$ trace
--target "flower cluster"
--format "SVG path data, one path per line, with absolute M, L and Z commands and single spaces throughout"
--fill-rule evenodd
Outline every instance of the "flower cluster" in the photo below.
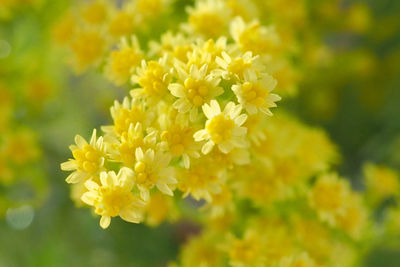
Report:
M 81 72 L 91 66 L 97 66 L 107 79 L 116 85 L 130 88 L 129 96 L 120 101 L 116 100 L 110 110 L 113 123 L 101 127 L 100 137 L 95 128 L 89 141 L 78 135 L 70 148 L 73 157 L 60 165 L 62 170 L 71 172 L 66 179 L 73 189 L 73 198 L 78 204 L 90 206 L 100 218 L 100 227 L 108 228 L 113 217 L 119 217 L 128 222 L 157 225 L 166 220 L 173 220 L 185 215 L 185 208 L 193 201 L 202 208 L 198 219 L 204 230 L 185 245 L 173 266 L 346 266 L 356 261 L 359 253 L 357 244 L 367 238 L 371 230 L 368 196 L 373 194 L 375 204 L 395 194 L 399 182 L 393 172 L 368 164 L 366 168 L 367 194 L 356 192 L 346 180 L 332 170 L 340 158 L 335 146 L 321 129 L 305 126 L 283 111 L 278 112 L 272 117 L 272 112 L 281 98 L 274 90 L 285 95 L 295 91 L 296 71 L 288 57 L 296 47 L 295 35 L 284 22 L 287 15 L 290 26 L 304 27 L 296 24 L 305 16 L 302 12 L 284 14 L 277 21 L 279 29 L 272 25 L 263 25 L 256 17 L 260 7 L 279 10 L 279 1 L 270 1 L 270 7 L 264 7 L 264 1 L 199 0 L 186 8 L 187 18 L 159 36 L 148 33 L 148 26 L 153 24 L 166 12 L 175 12 L 168 1 L 127 1 L 119 9 L 106 1 L 95 1 L 69 12 L 56 27 L 54 33 L 56 40 L 67 45 L 72 53 L 74 68 Z M 375 192 L 377 179 L 382 179 L 386 182 Z

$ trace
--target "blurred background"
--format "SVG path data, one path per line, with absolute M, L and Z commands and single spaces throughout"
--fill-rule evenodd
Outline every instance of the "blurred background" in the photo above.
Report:
M 77 132 L 88 139 L 93 128 L 110 123 L 109 108 L 115 100 L 127 94 L 127 89 L 114 87 L 100 74 L 94 70 L 77 77 L 65 63 L 67 55 L 52 40 L 52 26 L 72 3 L 65 0 L 29 0 L 22 1 L 0 0 L 0 266 L 164 266 L 176 257 L 179 246 L 194 226 L 189 222 L 166 223 L 154 228 L 143 225 L 133 225 L 116 218 L 109 229 L 103 231 L 98 225 L 98 218 L 91 216 L 89 209 L 77 209 L 70 198 L 69 188 L 65 182 L 66 174 L 60 170 L 60 163 L 71 157 L 68 148 Z M 297 26 L 302 55 L 294 54 L 291 60 L 301 74 L 296 80 L 296 88 L 285 96 L 279 105 L 309 125 L 323 127 L 340 150 L 342 157 L 338 168 L 341 175 L 349 178 L 356 189 L 362 189 L 362 165 L 369 161 L 400 170 L 400 0 L 361 1 L 307 1 L 285 0 L 287 7 L 301 2 L 304 14 L 296 18 L 308 22 Z M 363 266 L 400 266 L 400 237 L 394 236 L 389 240 L 382 240 L 366 256 Z M 174 4 L 180 9 L 191 1 L 178 1 Z M 313 42 L 316 37 L 323 42 Z

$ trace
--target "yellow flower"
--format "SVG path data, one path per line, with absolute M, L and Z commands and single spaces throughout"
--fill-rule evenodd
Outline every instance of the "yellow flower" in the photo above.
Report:
M 121 168 L 117 175 L 114 171 L 100 173 L 100 185 L 92 180 L 88 180 L 84 183 L 89 192 L 84 193 L 81 198 L 83 202 L 95 208 L 95 213 L 102 216 L 100 220 L 100 226 L 104 229 L 110 225 L 111 217 L 119 216 L 127 222 L 138 223 L 142 220 L 141 208 L 145 205 L 144 202 L 137 197 L 132 193 L 133 185 L 134 187 L 133 172 L 128 168 Z
M 23 130 L 18 130 L 11 135 L 5 137 L 4 152 L 7 158 L 12 162 L 19 165 L 25 164 L 35 159 L 40 155 L 40 151 L 37 142 L 36 137 L 34 132 L 29 129 L 21 129 Z
M 190 120 L 192 121 L 196 120 L 198 113 L 198 109 L 199 107 L 223 93 L 223 88 L 218 86 L 221 80 L 213 75 L 211 74 L 207 74 L 208 70 L 208 66 L 204 65 L 199 69 L 197 65 L 191 65 L 189 73 L 179 66 L 175 66 L 181 83 L 171 83 L 168 87 L 172 95 L 178 98 L 173 104 L 173 107 L 177 109 L 180 113 L 185 113 L 189 112 Z
M 167 57 L 163 57 L 158 61 L 151 61 L 147 62 L 143 59 L 141 67 L 138 67 L 135 75 L 132 76 L 132 83 L 140 85 L 141 88 L 131 90 L 130 94 L 134 99 L 138 99 L 144 97 L 151 103 L 159 100 L 163 98 L 168 92 L 168 86 L 171 79 L 171 75 L 168 70 L 166 66 Z
M 134 99 L 130 101 L 126 96 L 122 103 L 122 104 L 115 100 L 113 107 L 111 107 L 111 114 L 114 121 L 114 125 L 108 126 L 103 126 L 102 129 L 107 135 L 109 137 L 119 137 L 127 133 L 132 123 L 135 126 L 139 121 L 145 129 L 149 126 L 149 121 L 153 120 L 153 114 L 150 112 L 146 112 L 145 108 L 142 103 L 134 100 Z
M 190 31 L 208 37 L 217 37 L 223 35 L 229 22 L 230 16 L 230 9 L 225 5 L 224 1 L 218 0 L 201 0 L 195 2 L 195 7 L 188 7 L 187 11 L 189 15 L 189 25 L 184 25 Z
M 146 18 L 150 18 L 154 19 L 161 14 L 166 11 L 172 1 L 170 0 L 136 0 L 135 3 L 135 8 L 137 13 Z
M 100 24 L 104 22 L 105 22 L 107 15 L 107 8 L 105 4 L 101 1 L 96 1 L 84 7 L 82 11 L 82 16 L 85 21 L 91 24 Z
M 224 182 L 225 177 L 224 173 L 220 171 L 216 168 L 211 167 L 207 161 L 201 160 L 199 161 L 195 161 L 189 169 L 183 169 L 179 174 L 179 182 L 178 186 L 179 190 L 184 193 L 183 197 L 190 195 L 196 200 L 204 199 L 208 202 L 213 202 L 212 195 L 217 194 L 221 192 L 221 186 Z
M 172 196 L 173 192 L 171 186 L 177 183 L 177 181 L 174 177 L 174 169 L 168 166 L 170 162 L 170 156 L 160 151 L 156 151 L 156 152 L 152 149 L 148 149 L 144 151 L 140 147 L 135 150 L 136 163 L 134 168 L 135 174 L 135 180 L 138 188 L 139 188 L 141 197 L 146 201 L 150 198 L 150 194 L 149 190 L 155 186 L 163 193 Z
M 220 73 L 224 79 L 228 80 L 232 77 L 237 80 L 241 81 L 245 79 L 245 73 L 249 71 L 256 71 L 261 67 L 257 63 L 258 56 L 253 56 L 252 52 L 247 52 L 239 56 L 233 57 L 224 51 L 221 52 L 222 57 L 216 57 L 216 63 L 224 70 Z
M 132 34 L 135 28 L 135 19 L 133 15 L 123 10 L 121 10 L 114 15 L 109 24 L 109 26 L 108 30 L 111 36 L 115 38 L 118 38 Z
M 262 242 L 260 239 L 260 235 L 253 231 L 247 231 L 244 236 L 244 237 L 240 239 L 235 237 L 231 237 L 229 252 L 230 263 L 233 267 L 256 266 L 263 266 L 259 264 L 262 264 L 265 260 L 262 255 L 263 254 L 262 249 Z
M 176 58 L 183 62 L 187 62 L 187 53 L 192 51 L 193 47 L 190 39 L 186 37 L 181 33 L 172 34 L 171 30 L 161 35 L 161 42 L 150 41 L 149 46 L 149 56 L 157 56 L 161 57 L 166 53 L 170 54 L 170 58 Z
M 127 38 L 122 38 L 117 50 L 111 52 L 109 59 L 105 68 L 105 73 L 109 80 L 114 82 L 117 85 L 121 85 L 125 83 L 130 79 L 132 72 L 140 63 L 143 57 L 142 51 L 140 49 L 136 36 L 131 36 L 131 41 L 129 44 Z
M 151 196 L 150 200 L 145 207 L 146 223 L 151 226 L 157 226 L 159 225 L 166 220 L 170 216 L 173 211 L 174 207 L 173 206 L 173 199 L 169 196 L 166 195 L 159 192 L 154 192 Z
M 65 171 L 75 171 L 66 178 L 67 183 L 77 183 L 90 178 L 97 176 L 100 172 L 104 170 L 104 163 L 105 161 L 103 137 L 96 138 L 96 130 L 94 128 L 92 136 L 88 144 L 85 139 L 79 135 L 75 135 L 75 141 L 76 145 L 71 145 L 70 148 L 75 159 L 68 159 L 70 160 L 61 164 L 61 169 Z
M 76 18 L 71 14 L 67 13 L 54 25 L 53 30 L 53 37 L 56 42 L 60 44 L 65 44 L 72 40 L 73 37 L 77 28 Z
M 387 167 L 368 163 L 363 167 L 364 173 L 368 200 L 374 205 L 378 204 L 386 198 L 393 196 L 398 196 L 400 193 L 400 186 L 399 175 L 393 170 Z
M 91 65 L 97 63 L 102 57 L 106 47 L 106 41 L 98 32 L 94 31 L 81 31 L 75 35 L 74 39 L 71 41 L 70 46 L 74 56 L 73 63 L 75 67 L 76 71 L 80 72 L 84 70 Z
M 243 106 L 249 114 L 256 114 L 259 110 L 264 113 L 268 115 L 272 115 L 272 113 L 269 109 L 276 106 L 275 102 L 279 101 L 281 98 L 277 95 L 270 92 L 275 88 L 276 84 L 276 80 L 271 76 L 267 74 L 262 74 L 260 80 L 257 76 L 257 74 L 251 71 L 245 73 L 245 82 L 241 84 L 237 84 L 232 86 L 232 90 L 238 98 L 239 103 L 243 105 Z
M 247 146 L 246 136 L 247 130 L 245 127 L 241 127 L 247 118 L 247 114 L 240 114 L 242 109 L 241 105 L 236 105 L 232 102 L 229 102 L 225 107 L 222 113 L 219 104 L 216 100 L 211 100 L 210 105 L 206 104 L 203 105 L 203 111 L 208 120 L 206 122 L 205 129 L 197 131 L 194 135 L 195 140 L 199 142 L 204 140 L 208 141 L 202 146 L 202 154 L 208 154 L 213 149 L 214 145 L 217 145 L 220 151 L 224 153 L 228 153 L 236 147 L 242 148 Z
M 194 127 L 189 125 L 188 121 L 182 116 L 177 116 L 173 119 L 164 119 L 161 125 L 162 132 L 160 136 L 162 141 L 160 144 L 162 149 L 168 152 L 174 157 L 182 157 L 185 168 L 190 168 L 190 157 L 197 158 L 201 155 L 198 152 L 199 148 L 199 144 L 194 140 L 193 135 L 195 131 Z
M 241 17 L 236 17 L 231 23 L 230 27 L 230 31 L 231 35 L 238 45 L 242 52 L 251 51 L 257 55 L 270 54 L 276 50 L 279 46 L 280 40 L 273 26 L 267 27 L 261 26 L 259 22 L 255 20 L 247 25 Z
M 350 190 L 349 185 L 347 181 L 339 178 L 337 174 L 333 173 L 327 173 L 318 178 L 316 183 L 311 190 L 309 196 L 309 200 L 311 207 L 315 209 L 322 220 L 326 221 L 332 225 L 336 225 L 337 215 L 343 213 L 345 210 L 346 204 L 349 199 L 350 194 Z
M 136 159 L 135 156 L 135 152 L 138 147 L 141 147 L 142 149 L 155 148 L 157 140 L 157 132 L 153 130 L 149 130 L 149 134 L 145 135 L 141 123 L 136 123 L 136 125 L 131 123 L 128 131 L 123 133 L 118 141 L 111 142 L 107 149 L 109 154 L 110 160 L 123 163 L 126 167 L 133 167 Z

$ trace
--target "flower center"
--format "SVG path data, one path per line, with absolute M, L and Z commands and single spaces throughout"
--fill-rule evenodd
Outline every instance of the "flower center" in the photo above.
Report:
M 91 145 L 87 144 L 81 150 L 79 149 L 73 151 L 73 155 L 74 157 L 77 161 L 79 167 L 83 170 L 88 173 L 95 173 L 98 169 L 101 162 L 101 157 L 97 150 L 93 147 Z
M 158 62 L 154 61 L 150 61 L 149 63 L 148 61 L 147 69 L 144 76 L 140 78 L 138 82 L 141 87 L 144 88 L 147 94 L 155 96 L 160 96 L 164 95 L 167 90 L 167 85 L 164 81 L 165 72 L 161 65 Z
M 245 82 L 242 86 L 242 93 L 243 97 L 246 101 L 247 102 L 253 105 L 259 107 L 265 104 L 265 98 L 268 96 L 269 92 L 263 88 L 260 84 L 256 84 L 248 82 Z
M 230 138 L 232 134 L 232 130 L 234 129 L 235 125 L 234 121 L 230 119 L 225 117 L 225 116 L 221 114 L 216 116 L 209 121 L 206 126 L 207 131 L 211 136 L 212 141 L 217 144 L 220 143 L 225 140 L 230 139 Z
M 184 83 L 187 94 L 188 99 L 191 101 L 194 106 L 199 107 L 203 105 L 209 92 L 208 87 L 205 81 L 200 80 L 196 80 L 190 77 L 186 79 Z
M 118 216 L 121 210 L 126 207 L 130 205 L 133 201 L 133 197 L 130 191 L 128 191 L 123 188 L 119 186 L 113 187 L 101 187 L 99 190 L 99 194 L 101 197 L 101 201 L 96 209 L 96 213 L 103 215 L 113 216 Z

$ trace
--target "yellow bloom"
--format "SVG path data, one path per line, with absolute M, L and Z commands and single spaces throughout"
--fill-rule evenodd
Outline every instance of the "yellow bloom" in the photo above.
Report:
M 133 172 L 128 168 L 121 168 L 117 176 L 114 171 L 100 173 L 100 185 L 92 180 L 88 180 L 84 183 L 89 192 L 84 193 L 81 198 L 83 202 L 95 208 L 95 213 L 102 216 L 100 220 L 100 226 L 105 229 L 110 225 L 111 217 L 119 216 L 127 222 L 138 223 L 142 220 L 142 215 L 141 208 L 145 205 L 144 202 L 137 197 L 132 193 L 133 185 L 134 187 Z
M 276 50 L 280 42 L 279 38 L 273 26 L 267 27 L 261 26 L 257 19 L 250 23 L 246 24 L 240 16 L 231 21 L 230 30 L 231 35 L 238 45 L 243 52 L 250 51 L 257 55 L 270 54 Z
M 228 153 L 236 147 L 242 148 L 247 146 L 246 134 L 248 130 L 244 127 L 241 127 L 247 118 L 247 114 L 240 114 L 242 109 L 241 105 L 236 105 L 232 102 L 229 102 L 225 107 L 222 113 L 219 104 L 216 100 L 211 100 L 210 105 L 206 104 L 203 105 L 203 111 L 208 120 L 206 122 L 205 129 L 197 131 L 194 135 L 195 140 L 199 142 L 204 140 L 208 141 L 202 146 L 202 154 L 208 154 L 213 149 L 214 145 L 217 145 L 220 151 L 224 153 Z
M 71 41 L 70 46 L 74 56 L 73 63 L 76 69 L 76 71 L 80 72 L 84 70 L 91 65 L 96 63 L 100 60 L 103 55 L 105 51 L 106 45 L 106 41 L 98 32 L 94 31 L 81 31 L 75 35 L 74 39 Z
M 22 130 L 18 130 L 11 135 L 5 137 L 4 148 L 4 152 L 7 158 L 12 162 L 18 165 L 25 164 L 37 158 L 40 154 L 40 152 L 34 132 L 28 129 L 24 129 Z
M 319 177 L 316 183 L 313 187 L 309 195 L 309 201 L 311 206 L 315 209 L 322 220 L 326 221 L 332 225 L 336 225 L 337 215 L 343 213 L 345 210 L 346 204 L 349 199 L 350 194 L 350 190 L 349 185 L 347 181 L 339 178 L 337 174 L 333 173 L 329 173 L 323 175 Z
M 134 16 L 131 14 L 123 10 L 120 10 L 122 11 L 117 12 L 110 21 L 108 30 L 111 36 L 115 38 L 118 38 L 132 34 L 134 30 L 136 25 Z
M 230 262 L 231 266 L 235 267 L 254 266 L 262 266 L 262 263 L 264 263 L 265 259 L 262 255 L 263 255 L 262 248 L 262 242 L 259 235 L 253 231 L 247 231 L 244 236 L 244 237 L 240 239 L 235 237 L 232 237 L 230 242 L 229 253 Z
M 229 54 L 222 50 L 222 58 L 217 56 L 216 63 L 224 70 L 220 73 L 224 79 L 228 80 L 232 77 L 237 80 L 241 81 L 245 79 L 245 73 L 249 71 L 257 71 L 261 67 L 257 63 L 258 56 L 253 56 L 252 52 L 247 52 L 241 55 L 235 57 L 231 57 Z
M 195 131 L 194 127 L 189 125 L 188 121 L 182 116 L 177 116 L 173 119 L 166 118 L 162 121 L 161 126 L 162 131 L 160 136 L 162 141 L 160 145 L 163 150 L 169 153 L 174 157 L 182 157 L 185 168 L 189 168 L 190 164 L 190 157 L 197 158 L 201 155 L 198 152 L 199 148 L 199 144 L 194 140 L 193 135 Z
M 172 95 L 178 98 L 173 104 L 173 107 L 177 109 L 180 113 L 185 113 L 189 112 L 189 114 L 191 121 L 197 120 L 198 112 L 198 108 L 223 93 L 223 88 L 218 86 L 221 80 L 212 74 L 208 74 L 208 66 L 204 65 L 199 69 L 197 65 L 191 65 L 189 72 L 180 66 L 176 65 L 176 69 L 179 77 L 179 83 L 171 83 L 168 87 Z
M 155 148 L 157 140 L 157 132 L 153 130 L 149 130 L 149 134 L 145 135 L 141 124 L 137 123 L 135 125 L 131 123 L 128 131 L 123 133 L 118 141 L 109 142 L 109 146 L 107 149 L 109 154 L 110 160 L 123 163 L 126 167 L 133 167 L 136 159 L 135 156 L 135 152 L 138 147 L 141 147 L 142 149 Z
M 183 197 L 190 195 L 196 200 L 204 199 L 208 202 L 213 202 L 212 195 L 220 193 L 222 184 L 224 183 L 225 177 L 224 173 L 216 168 L 211 167 L 207 161 L 199 160 L 200 161 L 195 161 L 189 169 L 185 169 L 180 172 L 178 188 L 184 193 Z
M 166 63 L 167 57 L 163 57 L 158 61 L 151 61 L 147 62 L 143 59 L 141 66 L 137 68 L 136 74 L 132 76 L 132 83 L 140 85 L 141 88 L 131 90 L 130 94 L 134 99 L 138 99 L 144 97 L 152 103 L 161 99 L 168 93 L 168 86 L 171 79 L 171 75 L 168 70 Z
M 105 73 L 109 80 L 114 82 L 117 85 L 121 85 L 127 82 L 131 76 L 132 72 L 140 63 L 143 57 L 142 51 L 140 49 L 136 36 L 132 36 L 130 43 L 129 43 L 127 38 L 122 38 L 117 50 L 111 52 L 109 59 L 105 68 Z
M 96 129 L 94 129 L 92 136 L 88 144 L 85 139 L 79 135 L 76 135 L 75 138 L 76 145 L 71 145 L 70 148 L 75 159 L 70 159 L 70 160 L 61 164 L 61 169 L 65 171 L 75 171 L 66 178 L 67 183 L 77 183 L 91 178 L 98 175 L 100 172 L 104 170 L 104 163 L 105 161 L 103 137 L 96 138 Z
M 54 25 L 53 30 L 53 37 L 56 42 L 60 44 L 65 44 L 72 40 L 77 28 L 76 18 L 71 14 L 67 13 Z
M 192 32 L 209 37 L 217 37 L 223 35 L 229 22 L 230 16 L 230 9 L 225 5 L 224 1 L 218 0 L 202 0 L 197 2 L 196 0 L 195 7 L 188 7 L 187 11 L 189 15 L 189 25 L 186 26 L 190 32 Z
M 132 123 L 135 126 L 139 121 L 145 129 L 149 126 L 149 121 L 153 120 L 153 114 L 150 112 L 146 112 L 145 108 L 142 103 L 134 100 L 134 99 L 130 101 L 126 96 L 122 103 L 122 104 L 115 100 L 113 107 L 111 107 L 111 114 L 114 121 L 114 125 L 108 126 L 103 126 L 102 129 L 107 135 L 109 137 L 119 137 L 127 133 Z
M 177 183 L 177 181 L 174 177 L 174 169 L 168 166 L 170 162 L 170 156 L 160 151 L 155 151 L 152 149 L 148 149 L 144 151 L 140 147 L 135 150 L 136 163 L 134 168 L 135 174 L 135 180 L 138 188 L 139 188 L 141 197 L 146 201 L 150 198 L 150 194 L 149 190 L 155 186 L 163 193 L 172 196 L 173 192 L 171 186 Z
M 258 110 L 259 110 L 268 115 L 273 115 L 269 108 L 276 107 L 275 103 L 281 99 L 278 95 L 270 93 L 275 88 L 276 84 L 276 80 L 271 76 L 267 74 L 262 74 L 260 80 L 255 72 L 250 71 L 245 73 L 245 82 L 241 84 L 233 85 L 232 90 L 238 98 L 239 103 L 243 105 L 243 106 L 249 114 L 256 114 Z
M 100 24 L 104 22 L 105 22 L 107 15 L 107 8 L 105 4 L 101 1 L 96 1 L 84 7 L 82 11 L 82 16 L 85 21 L 91 24 Z
M 393 170 L 387 167 L 368 163 L 364 167 L 364 173 L 366 185 L 367 195 L 368 200 L 372 202 L 371 204 L 376 205 L 385 199 L 391 196 L 398 196 L 400 193 L 400 186 L 399 175 Z

